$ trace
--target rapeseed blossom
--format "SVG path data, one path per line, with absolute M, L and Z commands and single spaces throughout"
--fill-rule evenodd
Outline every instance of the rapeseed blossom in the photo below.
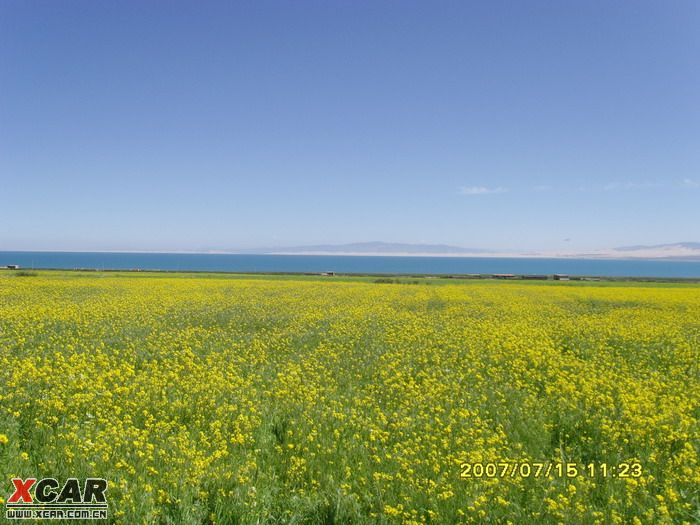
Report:
M 116 523 L 276 523 L 333 520 L 349 523 L 642 523 L 691 523 L 699 516 L 697 489 L 700 484 L 700 294 L 697 286 L 606 283 L 431 282 L 420 286 L 378 284 L 365 280 L 325 280 L 181 275 L 46 273 L 30 278 L 0 277 L 0 482 L 8 492 L 10 477 L 106 477 L 111 517 Z M 520 462 L 594 463 L 595 475 L 460 478 L 462 463 Z M 641 477 L 601 476 L 599 465 L 640 464 Z

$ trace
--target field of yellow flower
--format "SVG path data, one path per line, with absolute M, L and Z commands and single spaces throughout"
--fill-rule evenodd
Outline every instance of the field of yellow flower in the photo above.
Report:
M 8 498 L 11 477 L 106 477 L 111 521 L 127 524 L 148 523 L 200 524 L 363 523 L 663 524 L 700 523 L 700 286 L 608 283 L 549 283 L 418 280 L 419 284 L 380 284 L 368 279 L 317 279 L 199 275 L 42 272 L 21 278 L 8 271 L 0 275 L 0 498 Z M 583 472 L 542 475 L 521 471 L 461 478 L 466 464 L 515 463 L 580 464 Z M 602 474 L 600 465 L 638 464 L 641 471 L 624 477 Z

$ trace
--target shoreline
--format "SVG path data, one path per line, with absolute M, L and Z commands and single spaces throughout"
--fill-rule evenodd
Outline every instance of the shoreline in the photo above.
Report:
M 556 279 L 554 274 L 505 274 L 489 273 L 467 274 L 396 273 L 334 272 L 299 272 L 199 270 L 138 269 L 80 268 L 30 268 L 10 269 L 0 266 L 0 276 L 4 275 L 21 274 L 13 277 L 35 276 L 40 272 L 106 274 L 179 274 L 205 276 L 209 274 L 219 275 L 242 276 L 308 277 L 331 281 L 344 278 L 409 279 L 425 279 L 427 283 L 434 281 L 495 281 L 539 283 L 603 283 L 622 282 L 700 284 L 700 277 L 664 277 L 642 276 L 611 276 L 567 274 L 565 279 Z M 398 281 L 396 284 L 405 284 Z

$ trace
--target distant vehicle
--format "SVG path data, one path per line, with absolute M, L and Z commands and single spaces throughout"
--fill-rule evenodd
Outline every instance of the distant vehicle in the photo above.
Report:
M 13 265 L 7 265 L 6 267 L 7 269 L 11 269 L 16 270 L 21 268 L 19 267 L 21 266 L 12 264 Z

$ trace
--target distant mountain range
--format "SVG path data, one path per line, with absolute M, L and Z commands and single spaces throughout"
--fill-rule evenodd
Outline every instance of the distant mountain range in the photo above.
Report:
M 486 250 L 475 249 L 441 244 L 425 244 L 395 243 L 375 241 L 340 244 L 330 244 L 308 245 L 277 247 L 265 247 L 246 251 L 245 253 L 270 254 L 296 254 L 319 255 L 418 255 L 431 256 L 446 255 L 457 256 L 462 255 L 466 256 L 487 253 Z M 245 252 L 236 251 L 240 254 Z
M 618 247 L 604 253 L 609 257 L 634 258 L 657 259 L 694 260 L 700 260 L 700 242 L 679 242 L 679 243 L 652 245 L 641 245 Z
M 475 249 L 439 244 L 424 244 L 392 243 L 375 241 L 373 242 L 353 243 L 334 245 L 310 245 L 270 249 L 270 253 L 328 253 L 377 254 L 473 254 L 486 252 L 483 250 Z
M 548 258 L 623 259 L 655 259 L 700 261 L 700 242 L 682 242 L 669 244 L 624 246 L 614 248 L 588 251 L 584 253 L 578 252 L 531 252 L 501 251 L 467 248 L 442 244 L 417 244 L 374 241 L 342 244 L 305 245 L 288 247 L 270 247 L 247 250 L 205 250 L 212 252 L 225 253 L 323 255 L 357 255 L 436 256 L 507 257 Z
M 653 245 L 640 245 L 620 247 L 614 249 L 618 251 L 628 251 L 651 250 L 672 250 L 679 249 L 700 250 L 700 242 L 678 242 L 680 243 Z

